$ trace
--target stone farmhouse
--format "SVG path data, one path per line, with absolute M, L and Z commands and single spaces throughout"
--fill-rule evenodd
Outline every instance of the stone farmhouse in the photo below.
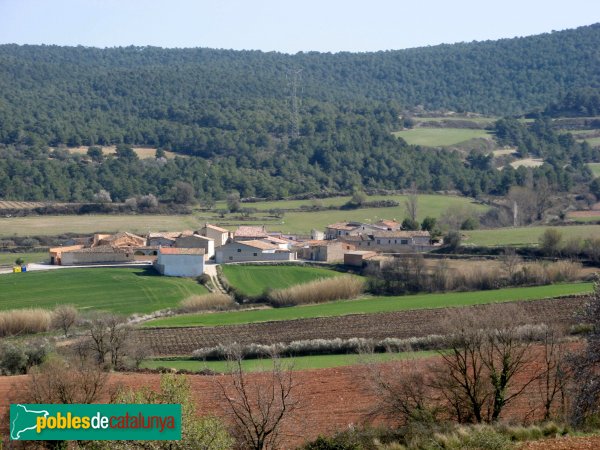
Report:
M 345 236 L 339 239 L 345 242 L 354 245 L 357 250 L 367 250 L 388 253 L 422 252 L 431 250 L 435 247 L 431 242 L 431 237 L 429 231 L 376 231 L 363 234 Z

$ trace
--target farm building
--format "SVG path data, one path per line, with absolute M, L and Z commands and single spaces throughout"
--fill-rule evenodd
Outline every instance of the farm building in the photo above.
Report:
M 108 245 L 100 245 L 94 247 L 74 249 L 67 251 L 62 251 L 59 258 L 59 263 L 55 259 L 55 264 L 66 265 L 100 264 L 119 263 L 130 262 L 135 260 L 133 249 L 128 249 L 112 247 Z
M 220 247 L 216 251 L 216 263 L 246 262 L 277 261 L 287 261 L 296 260 L 296 253 L 292 251 L 281 249 L 278 244 L 273 244 L 260 240 L 249 240 L 238 242 L 232 242 Z
M 147 245 L 151 246 L 164 247 L 174 247 L 176 238 L 187 232 L 152 232 L 148 233 L 147 238 Z M 188 234 L 192 234 L 191 230 Z
M 196 277 L 204 273 L 204 249 L 200 248 L 166 248 L 160 248 L 158 254 L 158 258 L 154 265 L 157 271 L 163 275 L 167 276 L 186 277 Z
M 208 259 L 214 256 L 215 252 L 215 241 L 211 238 L 206 237 L 196 234 L 194 234 L 185 236 L 183 235 L 175 239 L 175 247 L 180 248 L 199 248 L 204 249 L 205 253 L 205 259 Z
M 299 244 L 298 253 L 298 258 L 309 260 L 327 262 L 342 261 L 344 258 L 344 253 L 354 250 L 354 246 L 348 243 L 337 240 L 314 240 Z
M 365 265 L 366 261 L 377 256 L 377 253 L 373 251 L 351 251 L 344 254 L 343 260 L 345 265 L 357 267 L 362 267 Z
M 325 240 L 331 240 L 346 236 L 353 236 L 383 230 L 381 227 L 374 225 L 357 222 L 344 222 L 340 223 L 332 224 L 326 227 L 325 236 Z
M 239 241 L 252 240 L 268 238 L 269 236 L 264 226 L 239 226 L 237 230 L 233 233 L 233 241 Z
M 345 236 L 339 239 L 353 245 L 359 250 L 367 250 L 391 253 L 418 252 L 431 250 L 435 247 L 431 243 L 431 237 L 428 231 L 378 231 L 373 233 Z
M 375 226 L 387 231 L 400 231 L 401 229 L 401 223 L 397 222 L 393 220 L 381 220 L 373 224 L 375 225 Z
M 200 230 L 199 234 L 206 237 L 210 238 L 214 240 L 214 247 L 217 248 L 222 246 L 226 244 L 230 236 L 230 232 L 226 229 L 213 225 L 206 223 Z
M 62 265 L 62 256 L 63 252 L 69 252 L 82 249 L 85 246 L 81 245 L 72 245 L 68 246 L 51 248 L 49 250 L 50 264 L 55 265 Z
M 146 246 L 146 238 L 127 232 L 123 232 L 112 235 L 95 234 L 93 240 L 92 247 L 103 246 L 110 246 L 116 248 L 124 248 L 141 247 Z

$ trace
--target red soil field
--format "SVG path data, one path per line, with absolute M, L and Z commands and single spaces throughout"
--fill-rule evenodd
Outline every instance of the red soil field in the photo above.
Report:
M 293 448 L 320 435 L 329 435 L 353 426 L 359 426 L 370 422 L 367 416 L 377 400 L 367 386 L 368 368 L 364 366 L 347 367 L 296 372 L 294 380 L 299 385 L 296 392 L 302 403 L 302 409 L 296 416 L 286 422 L 283 434 L 285 444 L 282 448 Z M 217 381 L 227 382 L 228 376 L 186 375 L 190 382 L 193 394 L 201 414 L 212 414 L 226 419 L 227 415 Z M 538 385 L 534 383 L 527 390 L 527 395 L 516 400 L 506 408 L 502 419 L 527 422 L 540 417 L 539 398 L 540 393 Z M 26 400 L 26 387 L 27 376 L 15 376 L 11 377 L 0 377 L 0 416 L 5 418 L 9 404 Z M 119 385 L 136 389 L 145 386 L 158 390 L 160 374 L 113 373 L 110 378 L 110 384 L 112 389 Z M 550 448 L 563 449 L 586 448 L 599 448 L 600 438 L 545 441 L 539 446 L 524 447 L 533 450 Z M 410 361 L 423 370 L 427 370 L 440 359 L 432 357 Z M 406 367 L 405 362 L 387 364 L 383 367 L 392 369 L 399 375 Z M 262 375 L 258 373 L 251 373 L 249 379 L 260 382 Z M 8 422 L 2 419 L 2 432 L 6 436 Z M 523 381 L 529 374 L 524 374 Z M 108 393 L 103 400 L 108 400 Z

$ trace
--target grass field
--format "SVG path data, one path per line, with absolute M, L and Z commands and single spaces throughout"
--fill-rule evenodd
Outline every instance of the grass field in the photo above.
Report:
M 359 364 L 367 362 L 384 362 L 393 361 L 411 358 L 422 358 L 436 355 L 438 352 L 430 351 L 420 351 L 422 352 L 400 353 L 386 353 L 367 355 L 352 354 L 330 355 L 320 355 L 284 358 L 280 358 L 286 367 L 288 365 L 294 370 L 303 370 L 339 367 Z M 151 359 L 143 362 L 141 367 L 155 369 L 161 367 L 177 369 L 181 370 L 198 371 L 204 369 L 208 369 L 218 372 L 226 372 L 230 371 L 230 367 L 227 361 L 202 361 L 186 359 L 171 360 Z M 272 369 L 271 359 L 248 359 L 242 361 L 242 367 L 247 371 L 262 371 Z
M 522 300 L 531 300 L 592 292 L 592 283 L 569 283 L 535 287 L 513 288 L 485 291 L 416 295 L 392 297 L 378 297 L 332 302 L 324 304 L 272 309 L 267 309 L 208 314 L 192 314 L 169 317 L 146 322 L 142 326 L 151 327 L 212 326 L 299 319 L 303 318 L 326 317 L 354 314 L 366 314 L 416 309 L 467 306 L 481 304 Z
M 418 145 L 432 147 L 442 147 L 455 145 L 476 138 L 491 138 L 492 134 L 485 130 L 477 129 L 447 128 L 416 128 L 412 129 L 400 131 L 392 133 L 397 137 L 402 137 L 409 145 Z
M 72 215 L 64 216 L 36 216 L 5 218 L 0 218 L 0 236 L 13 236 L 58 235 L 66 233 L 91 233 L 103 231 L 108 232 L 127 231 L 137 233 L 145 233 L 153 231 L 180 230 L 199 227 L 200 223 L 193 215 L 176 216 L 158 215 Z
M 25 264 L 32 263 L 36 263 L 45 261 L 49 259 L 49 254 L 46 252 L 42 253 L 0 253 L 0 265 L 10 265 L 14 264 L 15 260 L 20 257 L 25 260 Z
M 243 294 L 249 296 L 256 296 L 262 294 L 267 288 L 276 289 L 283 289 L 297 284 L 306 283 L 321 278 L 327 278 L 343 274 L 327 269 L 314 267 L 292 266 L 265 266 L 233 265 L 222 265 L 222 270 L 229 283 L 237 289 Z
M 133 149 L 134 151 L 140 159 L 146 159 L 155 158 L 156 152 L 156 148 L 142 147 L 134 147 Z M 67 148 L 68 151 L 73 154 L 87 154 L 89 146 L 82 146 L 78 147 Z M 105 146 L 101 148 L 104 156 L 112 155 L 116 153 L 116 146 Z M 166 158 L 171 159 L 176 157 L 174 156 L 185 156 L 174 153 L 169 151 L 165 151 Z
M 595 236 L 600 237 L 600 225 L 578 225 L 575 226 L 539 227 L 541 226 L 530 227 L 504 228 L 485 230 L 464 231 L 463 234 L 468 237 L 462 242 L 465 244 L 470 244 L 482 246 L 512 246 L 537 245 L 540 237 L 545 230 L 549 228 L 555 229 L 561 232 L 564 240 L 574 237 L 586 238 Z
M 214 213 L 204 212 L 199 215 L 87 215 L 65 216 L 39 216 L 0 218 L 0 236 L 8 237 L 14 236 L 55 235 L 67 233 L 89 234 L 102 231 L 107 232 L 127 231 L 144 234 L 150 231 L 171 231 L 200 228 L 204 222 L 219 223 L 230 223 L 230 218 L 221 219 Z M 396 207 L 308 212 L 300 211 L 289 212 L 281 219 L 267 218 L 265 214 L 259 213 L 257 218 L 244 224 L 266 224 L 269 230 L 286 232 L 307 234 L 312 229 L 324 230 L 324 226 L 338 221 L 355 220 L 374 222 L 384 218 L 402 220 L 406 215 L 404 204 L 406 196 L 395 195 L 391 196 L 370 196 L 369 201 L 385 199 L 396 200 L 401 204 Z M 418 217 L 420 221 L 426 216 L 438 217 L 449 208 L 459 208 L 469 206 L 482 213 L 488 210 L 487 206 L 474 203 L 470 198 L 455 196 L 431 195 L 419 195 Z M 297 209 L 304 205 L 311 206 L 312 200 L 299 200 L 287 201 L 278 201 L 243 204 L 245 206 L 265 211 L 271 209 Z M 324 206 L 331 205 L 341 206 L 348 201 L 350 197 L 337 197 L 319 200 Z
M 206 293 L 206 289 L 194 280 L 159 276 L 152 268 L 89 268 L 85 269 L 66 269 L 32 272 L 21 274 L 10 274 L 0 275 L 0 310 L 35 307 L 52 309 L 59 304 L 72 304 L 82 310 L 103 310 L 123 314 L 146 313 L 175 306 L 183 299 L 193 295 L 200 295 Z
M 600 177 L 600 163 L 588 163 L 587 165 L 591 170 L 595 178 L 596 177 Z

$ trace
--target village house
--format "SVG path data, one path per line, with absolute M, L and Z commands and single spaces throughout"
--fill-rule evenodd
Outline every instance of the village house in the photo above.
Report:
M 397 222 L 393 220 L 388 220 L 384 219 L 374 223 L 374 226 L 386 231 L 400 231 L 401 229 L 401 223 Z
M 114 248 L 130 248 L 146 246 L 146 238 L 127 232 L 122 232 L 111 235 L 95 234 L 93 240 L 92 247 L 101 246 L 110 246 Z
M 99 245 L 94 247 L 82 248 L 65 251 L 60 252 L 59 261 L 54 263 L 65 266 L 91 264 L 106 264 L 131 262 L 135 260 L 133 249 L 118 248 L 107 245 Z
M 289 261 L 296 260 L 296 253 L 286 249 L 281 249 L 278 244 L 273 244 L 260 240 L 244 240 L 231 242 L 216 249 L 216 263 L 250 262 L 271 261 Z
M 196 277 L 204 273 L 204 260 L 205 258 L 204 249 L 200 248 L 185 248 L 161 247 L 158 252 L 158 258 L 154 265 L 157 271 L 163 275 L 167 276 L 184 277 Z
M 193 231 L 185 231 L 181 232 L 152 232 L 148 233 L 147 238 L 147 246 L 167 247 L 171 247 L 175 246 L 176 239 L 181 236 L 184 235 L 184 236 L 193 234 Z
M 384 228 L 375 225 L 356 222 L 343 222 L 329 225 L 326 228 L 324 239 L 327 240 L 331 240 L 340 238 L 344 236 L 354 236 L 371 232 L 384 230 Z
M 361 268 L 365 265 L 368 260 L 370 260 L 378 255 L 377 252 L 371 251 L 350 251 L 344 254 L 344 265 L 352 266 Z
M 419 252 L 432 250 L 434 247 L 431 242 L 431 237 L 429 231 L 379 231 L 371 233 L 340 237 L 340 240 L 354 245 L 357 250 L 368 250 L 389 253 Z
M 229 230 L 213 225 L 206 223 L 200 230 L 198 234 L 213 239 L 215 249 L 225 245 L 230 237 L 230 233 Z
M 298 256 L 301 259 L 324 262 L 340 262 L 344 260 L 344 254 L 349 251 L 354 250 L 354 245 L 337 240 L 312 240 L 296 245 Z
M 233 234 L 233 241 L 239 241 L 252 240 L 268 238 L 269 236 L 264 225 L 262 226 L 239 226 L 237 230 Z
M 175 243 L 175 247 L 180 248 L 200 248 L 204 250 L 205 259 L 208 259 L 214 256 L 215 252 L 215 242 L 213 239 L 197 234 L 193 234 L 191 235 L 182 235 L 176 238 Z

